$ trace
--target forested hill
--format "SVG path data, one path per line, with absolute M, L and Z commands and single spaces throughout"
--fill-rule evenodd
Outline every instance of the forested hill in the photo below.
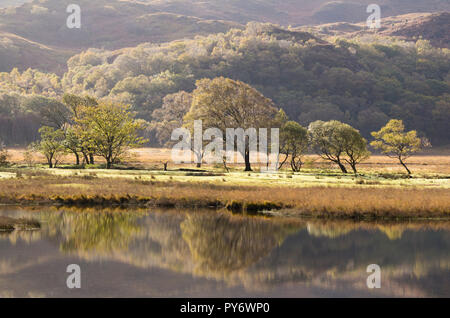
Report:
M 408 127 L 426 135 L 434 145 L 450 144 L 448 125 L 450 118 L 450 52 L 446 49 L 435 48 L 426 41 L 404 42 L 394 38 L 376 36 L 369 40 L 330 38 L 326 41 L 306 32 L 295 32 L 268 24 L 251 23 L 244 29 L 233 29 L 226 33 L 204 36 L 161 44 L 142 44 L 136 47 L 117 50 L 88 50 L 73 57 L 68 62 L 68 70 L 63 77 L 31 70 L 23 73 L 14 70 L 10 73 L 0 73 L 0 119 L 0 136 L 11 143 L 20 143 L 36 137 L 10 133 L 27 120 L 22 120 L 19 124 L 15 119 L 21 116 L 29 121 L 28 130 L 39 115 L 39 110 L 53 101 L 31 96 L 32 94 L 58 98 L 65 92 L 90 95 L 131 104 L 142 119 L 151 120 L 152 111 L 161 107 L 163 97 L 181 90 L 193 91 L 196 79 L 222 76 L 240 80 L 253 86 L 269 97 L 293 119 L 304 125 L 319 119 L 323 120 L 338 119 L 360 129 L 365 136 L 385 125 L 390 118 L 403 119 Z
M 135 46 L 141 43 L 148 42 L 158 43 L 202 35 L 228 31 L 232 28 L 244 27 L 236 22 L 205 19 L 192 16 L 163 12 L 148 4 L 114 0 L 79 0 L 75 2 L 81 7 L 81 20 L 82 25 L 80 29 L 70 29 L 66 27 L 66 20 L 69 14 L 65 11 L 72 0 L 52 0 L 40 1 L 36 0 L 17 7 L 8 7 L 0 10 L 0 71 L 10 71 L 14 66 L 24 71 L 29 67 L 37 68 L 41 70 L 62 73 L 65 68 L 67 59 L 71 56 L 89 48 L 97 48 L 116 49 Z M 48 62 L 53 59 L 53 63 Z
M 30 67 L 61 74 L 65 71 L 66 61 L 69 57 L 89 48 L 116 49 L 135 46 L 145 42 L 161 43 L 175 40 L 228 31 L 232 28 L 239 28 L 252 21 L 276 23 L 285 26 L 315 25 L 332 22 L 361 22 L 367 19 L 366 7 L 373 0 L 344 0 L 340 1 L 318 0 L 137 0 L 77 0 L 75 3 L 81 6 L 82 22 L 81 29 L 71 30 L 66 27 L 67 7 L 73 0 L 0 0 L 0 71 L 11 71 L 14 66 L 23 71 Z M 427 12 L 450 11 L 450 2 L 446 0 L 379 0 L 383 17 L 414 12 Z M 434 34 L 446 24 L 433 23 L 425 28 L 426 33 Z M 405 30 L 406 35 L 420 36 L 422 29 L 416 30 Z

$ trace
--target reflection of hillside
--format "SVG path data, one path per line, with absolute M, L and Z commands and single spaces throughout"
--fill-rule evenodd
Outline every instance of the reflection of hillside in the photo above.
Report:
M 446 222 L 408 223 L 360 223 L 345 221 L 298 220 L 251 218 L 222 213 L 186 213 L 178 211 L 149 213 L 114 211 L 40 212 L 43 228 L 39 234 L 17 232 L 13 235 L 26 237 L 36 234 L 35 240 L 45 239 L 58 244 L 62 252 L 77 255 L 86 260 L 106 260 L 117 261 L 142 268 L 159 268 L 226 282 L 231 285 L 243 285 L 250 290 L 266 290 L 273 287 L 307 282 L 311 286 L 338 290 L 343 285 L 365 290 L 366 266 L 375 263 L 382 267 L 385 284 L 383 290 L 384 295 L 413 296 L 427 296 L 433 294 L 435 286 L 441 284 L 433 273 L 450 273 L 450 224 Z M 2 236 L 0 241 L 12 239 Z M 424 286 L 422 291 L 417 286 Z

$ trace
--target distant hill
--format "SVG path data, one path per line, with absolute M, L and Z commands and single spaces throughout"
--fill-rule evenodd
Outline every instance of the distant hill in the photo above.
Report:
M 269 24 L 249 23 L 245 29 L 239 28 L 222 33 L 163 43 L 143 43 L 136 46 L 115 50 L 89 49 L 70 58 L 67 63 L 68 69 L 62 76 L 30 70 L 23 72 L 14 70 L 9 73 L 0 73 L 0 117 L 4 140 L 12 140 L 18 144 L 36 137 L 33 133 L 28 139 L 15 137 L 21 132 L 13 127 L 23 127 L 24 117 L 33 123 L 37 120 L 29 117 L 36 108 L 30 108 L 35 94 L 59 99 L 64 92 L 94 96 L 98 98 L 132 105 L 139 118 L 151 121 L 154 110 L 160 108 L 166 95 L 182 91 L 191 92 L 195 87 L 196 80 L 206 78 L 225 77 L 243 81 L 259 90 L 287 113 L 289 117 L 305 126 L 316 120 L 339 120 L 350 124 L 361 131 L 366 138 L 370 138 L 370 132 L 378 130 L 392 118 L 403 119 L 408 129 L 416 129 L 420 134 L 428 137 L 433 145 L 449 145 L 448 122 L 450 118 L 450 51 L 433 47 L 422 41 L 412 44 L 384 35 L 365 38 L 368 32 L 360 30 L 362 36 L 349 40 L 344 37 L 321 37 L 304 31 L 298 31 Z M 364 26 L 353 24 L 342 25 L 342 30 Z M 382 32 L 400 31 L 394 28 Z
M 235 22 L 211 20 L 171 13 L 159 12 L 147 4 L 119 1 L 97 0 L 93 1 L 87 0 L 76 1 L 81 6 L 82 22 L 82 29 L 70 29 L 66 27 L 67 14 L 66 9 L 73 0 L 49 0 L 44 2 L 38 1 L 24 4 L 16 8 L 8 8 L 0 10 L 0 41 L 0 55 L 3 59 L 0 63 L 0 71 L 8 71 L 13 67 L 24 69 L 31 67 L 36 67 L 42 70 L 57 72 L 66 65 L 58 64 L 68 57 L 89 48 L 117 49 L 134 46 L 144 42 L 164 42 L 213 33 L 226 32 L 230 29 L 244 27 Z M 20 50 L 20 56 L 12 56 L 11 53 Z M 53 59 L 53 63 L 49 63 L 49 58 Z
M 0 8 L 12 7 L 13 6 L 18 6 L 22 5 L 22 4 L 27 2 L 31 2 L 33 0 L 0 0 Z
M 233 28 L 242 29 L 249 21 L 266 22 L 296 26 L 310 25 L 316 30 L 322 30 L 322 23 L 340 23 L 325 27 L 329 34 L 338 33 L 344 37 L 366 32 L 364 25 L 354 23 L 363 21 L 367 18 L 366 6 L 374 0 L 346 0 L 340 1 L 318 0 L 169 0 L 80 0 L 76 2 L 82 9 L 82 29 L 70 29 L 66 27 L 67 7 L 74 0 L 0 0 L 0 29 L 0 71 L 9 71 L 15 67 L 22 70 L 32 67 L 44 71 L 56 72 L 61 75 L 66 68 L 65 62 L 69 56 L 74 55 L 90 48 L 114 50 L 129 47 L 148 42 L 161 43 L 204 35 L 226 32 Z M 417 39 L 421 37 L 430 40 L 434 45 L 448 47 L 448 16 L 434 16 L 430 20 L 428 14 L 419 13 L 419 18 L 386 18 L 388 26 L 378 32 L 379 35 L 398 36 L 407 39 Z M 450 11 L 450 0 L 379 0 L 383 17 L 412 12 L 421 12 Z M 409 19 L 408 23 L 404 24 L 404 19 Z M 321 25 L 318 29 L 315 25 Z
M 321 37 L 332 36 L 337 36 L 346 38 L 350 38 L 366 36 L 382 36 L 397 37 L 400 39 L 408 41 L 416 41 L 420 39 L 428 40 L 433 46 L 443 48 L 450 48 L 450 12 L 442 12 L 440 13 L 415 13 L 389 17 L 382 19 L 381 29 L 373 30 L 368 29 L 365 23 L 354 24 L 345 22 L 318 25 L 313 27 L 301 27 L 297 30 L 307 31 L 311 31 Z
M 52 71 L 58 73 L 64 72 L 64 66 L 67 60 L 74 52 L 72 51 L 56 50 L 38 43 L 34 42 L 13 34 L 0 31 L 0 72 L 5 71 L 10 71 L 13 67 L 17 67 L 24 69 L 29 67 L 39 69 Z
M 366 8 L 368 4 L 375 3 L 381 5 L 383 17 L 418 12 L 450 11 L 450 2 L 446 0 L 380 0 L 376 1 L 370 0 L 344 0 L 338 1 L 326 0 L 214 0 L 127 0 L 150 4 L 153 8 L 167 12 L 192 15 L 203 18 L 232 20 L 243 24 L 252 21 L 277 23 L 281 25 L 291 25 L 295 26 L 336 22 L 360 22 L 367 18 Z

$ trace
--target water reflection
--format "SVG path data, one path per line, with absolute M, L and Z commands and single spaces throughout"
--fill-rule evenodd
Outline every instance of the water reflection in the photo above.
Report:
M 42 230 L 0 234 L 0 296 L 92 297 L 113 296 L 284 296 L 289 297 L 312 296 L 450 296 L 449 284 L 450 270 L 450 222 L 362 223 L 343 221 L 327 221 L 234 216 L 229 213 L 169 211 L 145 211 L 49 209 L 41 210 L 10 210 L 0 210 L 0 215 L 19 217 L 32 216 L 42 222 Z M 86 286 L 80 290 L 69 292 L 65 287 L 65 266 L 72 263 L 80 263 L 86 276 Z M 369 291 L 366 286 L 366 266 L 375 263 L 382 267 L 382 289 Z

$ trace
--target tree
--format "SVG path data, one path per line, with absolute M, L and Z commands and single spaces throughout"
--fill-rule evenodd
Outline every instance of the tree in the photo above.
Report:
M 356 166 L 361 162 L 369 157 L 370 157 L 370 153 L 367 149 L 367 140 L 362 137 L 359 131 L 348 125 L 344 124 L 344 131 L 343 138 L 345 139 L 344 150 L 347 157 L 344 160 L 351 166 L 354 173 L 357 174 L 357 170 Z
M 192 123 L 196 120 L 202 120 L 203 128 L 217 128 L 225 133 L 227 128 L 234 129 L 240 128 L 244 130 L 251 128 L 270 128 L 274 123 L 274 119 L 278 112 L 271 100 L 266 98 L 262 94 L 252 87 L 242 82 L 221 77 L 210 80 L 211 79 L 205 79 L 196 82 L 197 87 L 193 93 L 193 98 L 192 107 L 184 119 L 187 124 Z M 250 139 L 247 134 L 243 139 L 244 145 L 243 149 L 238 149 L 245 161 L 245 171 L 252 171 L 250 160 Z
M 0 140 L 0 167 L 3 167 L 8 165 L 8 156 L 9 158 L 8 152 L 5 146 L 5 145 L 1 139 Z
M 71 115 L 69 110 L 66 105 L 54 99 L 44 97 L 40 96 L 34 96 L 26 101 L 24 107 L 38 114 L 41 120 L 41 125 L 52 127 L 56 129 L 61 129 L 65 124 L 69 122 Z
M 65 127 L 66 137 L 66 146 L 68 150 L 75 154 L 76 160 L 76 164 L 79 165 L 80 163 L 79 152 L 83 154 L 85 162 L 89 164 L 94 164 L 94 150 L 90 148 L 91 142 L 89 134 L 76 134 L 76 133 L 72 126 L 74 125 L 76 120 L 79 119 L 82 114 L 80 114 L 79 109 L 82 107 L 94 107 L 98 106 L 98 102 L 95 98 L 88 96 L 81 97 L 77 95 L 71 94 L 64 94 L 62 100 L 62 101 L 71 112 L 70 119 L 68 123 Z
M 405 128 L 402 120 L 392 119 L 378 132 L 372 132 L 372 136 L 376 139 L 371 144 L 373 148 L 380 150 L 389 157 L 398 159 L 400 163 L 406 170 L 409 175 L 411 175 L 411 171 L 406 164 L 406 159 L 408 158 L 425 147 L 431 146 L 428 141 L 429 140 L 419 138 L 416 131 L 405 132 Z
M 280 170 L 289 157 L 291 158 L 290 162 L 291 168 L 294 172 L 299 172 L 303 164 L 302 157 L 305 152 L 308 148 L 308 130 L 296 122 L 292 121 L 289 121 L 282 126 L 280 136 L 280 152 L 286 156 L 279 167 Z
M 80 165 L 80 160 L 79 151 L 80 153 L 82 151 L 81 146 L 81 142 L 73 126 L 70 126 L 65 129 L 65 136 L 64 145 L 66 149 L 74 154 L 76 159 L 76 166 Z
M 78 118 L 78 113 L 77 109 L 81 106 L 89 107 L 93 107 L 98 105 L 98 101 L 94 98 L 89 96 L 86 96 L 82 97 L 77 95 L 71 94 L 66 94 L 68 93 L 64 94 L 62 98 L 62 102 L 72 111 L 72 119 L 74 118 Z
M 65 153 L 64 140 L 64 132 L 60 129 L 56 129 L 47 126 L 43 126 L 38 130 L 41 136 L 41 140 L 33 145 L 33 148 L 37 151 L 42 153 L 46 157 L 49 168 L 56 167 L 60 159 L 60 156 Z
M 329 122 L 317 121 L 310 124 L 308 130 L 310 134 L 311 143 L 314 150 L 324 159 L 336 163 L 340 168 L 343 173 L 349 173 L 343 163 L 343 158 L 345 155 L 345 150 L 346 142 L 343 137 L 344 133 L 344 128 L 343 123 L 334 120 Z
M 106 161 L 106 166 L 109 170 L 114 163 L 126 154 L 128 150 L 138 147 L 148 141 L 138 136 L 138 131 L 144 129 L 145 125 L 143 121 L 134 119 L 135 114 L 130 111 L 130 106 L 110 103 L 101 103 L 96 107 L 88 106 L 79 108 L 80 115 L 76 122 L 76 130 L 78 135 L 85 140 L 89 140 L 89 147 L 94 150 L 96 155 L 103 157 Z
M 172 131 L 183 126 L 183 119 L 190 109 L 192 102 L 192 95 L 184 91 L 181 91 L 177 93 L 168 95 L 163 99 L 163 104 L 162 108 L 157 109 L 153 112 L 152 117 L 154 120 L 149 127 L 156 132 L 156 137 L 161 145 L 166 146 L 170 146 L 173 142 L 171 138 Z

